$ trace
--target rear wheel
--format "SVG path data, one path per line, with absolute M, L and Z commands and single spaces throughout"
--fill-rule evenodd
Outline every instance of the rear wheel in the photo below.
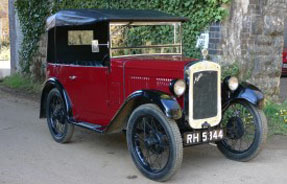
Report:
M 47 99 L 47 105 L 46 109 L 47 117 L 47 121 L 50 132 L 54 140 L 59 143 L 65 143 L 69 142 L 71 138 L 73 133 L 74 127 L 72 124 L 67 121 L 65 107 L 65 103 L 59 91 L 55 88 L 49 92 Z
M 222 141 L 218 142 L 218 148 L 227 158 L 238 161 L 248 161 L 256 157 L 263 147 L 266 141 L 268 128 L 267 125 L 267 120 L 262 110 L 259 109 L 252 104 L 248 102 L 242 100 L 238 100 L 231 103 L 228 108 L 224 112 L 222 120 L 222 124 L 225 130 L 225 137 Z
M 156 105 L 151 104 L 147 104 L 139 107 L 133 112 L 128 122 L 127 131 L 127 142 L 130 153 L 135 164 L 140 171 L 147 177 L 153 180 L 160 181 L 165 181 L 175 174 L 175 173 L 180 167 L 182 162 L 183 152 L 183 147 L 181 135 L 178 127 L 175 121 L 168 119 Z

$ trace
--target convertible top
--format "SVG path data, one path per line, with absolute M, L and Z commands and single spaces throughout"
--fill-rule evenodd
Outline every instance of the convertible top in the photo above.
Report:
M 47 20 L 47 29 L 49 30 L 55 27 L 70 26 L 92 25 L 98 22 L 108 22 L 131 21 L 160 21 L 167 22 L 165 21 L 173 22 L 171 21 L 179 22 L 177 21 L 183 22 L 188 21 L 188 18 L 178 17 L 157 11 L 149 10 L 130 10 L 124 9 L 120 10 L 112 9 L 79 9 L 77 10 L 63 10 L 51 16 Z

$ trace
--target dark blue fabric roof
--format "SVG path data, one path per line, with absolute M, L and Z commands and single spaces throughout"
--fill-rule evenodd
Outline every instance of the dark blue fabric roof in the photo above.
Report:
M 49 30 L 55 27 L 67 26 L 71 26 L 90 25 L 100 22 L 106 21 L 106 22 L 129 21 L 173 21 L 177 22 L 179 21 L 183 22 L 188 20 L 187 18 L 179 17 L 171 15 L 157 11 L 149 10 L 130 10 L 102 9 L 81 9 L 77 10 L 64 10 L 60 11 L 47 19 L 47 29 Z

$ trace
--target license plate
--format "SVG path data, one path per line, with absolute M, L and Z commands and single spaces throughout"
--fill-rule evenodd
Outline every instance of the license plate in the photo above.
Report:
M 287 68 L 287 64 L 283 64 L 283 68 Z
M 218 141 L 224 138 L 223 130 L 222 129 L 218 129 L 216 130 L 206 130 L 199 132 L 189 132 L 184 134 L 184 145 L 188 145 L 204 143 Z

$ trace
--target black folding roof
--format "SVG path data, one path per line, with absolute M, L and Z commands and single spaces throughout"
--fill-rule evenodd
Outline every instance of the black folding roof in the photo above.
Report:
M 107 22 L 128 21 L 163 21 L 163 22 L 167 21 L 171 22 L 172 21 L 176 22 L 180 21 L 181 22 L 188 21 L 188 18 L 178 17 L 157 11 L 149 10 L 132 10 L 100 9 L 80 9 L 78 10 L 64 10 L 60 11 L 47 19 L 47 29 L 49 30 L 55 27 L 67 26 L 71 26 L 76 25 L 74 26 L 85 25 L 90 25 L 94 24 L 98 22 Z

